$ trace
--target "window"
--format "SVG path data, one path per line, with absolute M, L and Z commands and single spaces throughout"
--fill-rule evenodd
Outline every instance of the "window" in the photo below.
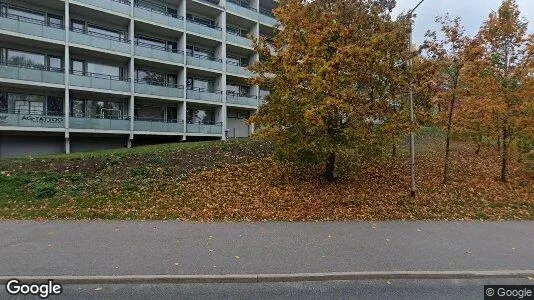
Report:
M 74 31 L 85 32 L 85 23 L 84 21 L 72 19 L 71 22 L 71 29 Z
M 168 86 L 173 87 L 177 87 L 178 85 L 178 76 L 173 74 L 167 74 L 167 82 Z
M 44 108 L 44 104 L 46 100 L 46 96 L 35 95 L 21 94 L 8 93 L 8 103 L 14 103 L 14 113 L 21 114 L 43 114 Z
M 205 18 L 200 17 L 195 15 L 189 14 L 186 15 L 186 16 L 188 20 L 192 21 L 199 24 L 210 27 L 216 27 L 216 25 L 215 21 Z
M 71 69 L 73 74 L 82 75 L 86 74 L 85 73 L 85 62 L 80 60 L 72 60 L 71 65 Z
M 48 14 L 48 26 L 53 27 L 59 28 L 63 28 L 63 17 L 61 16 L 50 14 Z
M 7 7 L 7 12 L 8 14 L 12 14 L 20 17 L 23 19 L 28 19 L 33 20 L 40 21 L 40 23 L 44 24 L 45 19 L 45 15 L 43 13 L 23 8 L 15 7 L 10 5 L 8 6 Z
M 215 116 L 214 111 L 210 110 L 200 109 L 187 109 L 186 114 L 188 123 L 213 124 L 215 123 Z
M 2 92 L 0 92 L 0 113 L 7 113 L 8 111 L 8 102 L 6 98 L 6 94 Z
M 114 38 L 118 40 L 122 39 L 124 35 L 123 34 L 123 33 L 117 30 L 111 29 L 96 25 L 92 24 L 88 24 L 88 32 L 97 36 L 101 36 Z
M 157 39 L 145 37 L 143 36 L 137 36 L 137 41 L 139 44 L 151 46 L 151 47 L 156 48 L 165 49 L 166 44 L 165 41 Z
M 46 114 L 49 116 L 59 116 L 63 115 L 63 107 L 64 101 L 62 98 L 56 97 L 49 97 L 47 98 L 46 107 Z
M 140 69 L 136 69 L 136 78 L 138 82 L 142 82 L 154 85 L 164 85 L 165 83 L 165 74 L 163 73 L 144 70 Z
M 169 122 L 176 123 L 178 120 L 178 108 L 176 107 L 167 107 L 166 110 L 166 121 Z
M 9 49 L 7 49 L 7 60 L 8 64 L 17 65 L 36 67 L 45 67 L 45 55 Z
M 231 65 L 239 66 L 243 65 L 241 64 L 242 58 L 236 56 L 228 55 L 227 56 L 227 63 Z
M 71 115 L 74 117 L 85 117 L 85 104 L 83 100 L 72 100 L 71 107 Z
M 214 56 L 215 51 L 213 50 L 207 49 L 189 45 L 188 47 L 187 45 L 187 55 L 192 56 L 210 59 L 213 59 L 215 55 Z
M 215 83 L 211 80 L 198 78 L 188 78 L 187 81 L 187 88 L 190 89 L 197 89 L 205 91 L 213 91 Z
M 112 77 L 113 79 L 117 79 L 117 80 L 121 78 L 121 68 L 116 66 L 112 66 L 98 63 L 88 62 L 87 65 L 87 72 L 93 74 L 100 75 L 104 75 Z
M 62 58 L 53 56 L 48 56 L 48 66 L 50 70 L 55 71 L 61 71 L 63 68 L 62 62 Z

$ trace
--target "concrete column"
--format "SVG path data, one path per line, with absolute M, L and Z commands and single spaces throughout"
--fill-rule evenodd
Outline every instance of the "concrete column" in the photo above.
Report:
M 134 113 L 135 99 L 134 95 L 135 91 L 135 62 L 134 57 L 135 53 L 134 42 L 135 37 L 134 30 L 134 21 L 133 17 L 134 11 L 134 1 L 131 1 L 130 14 L 129 34 L 130 44 L 130 62 L 129 66 L 130 88 L 129 110 L 130 122 L 130 132 L 127 144 L 127 148 L 132 148 L 132 142 L 134 138 Z
M 70 34 L 70 15 L 69 0 L 65 0 L 64 11 L 65 11 L 64 15 L 65 38 L 64 53 L 64 75 L 65 79 L 64 82 L 65 86 L 64 95 L 64 113 L 65 135 L 65 153 L 71 153 L 70 146 L 70 95 L 69 87 L 70 61 L 69 34 Z
M 226 140 L 225 132 L 227 129 L 227 82 L 226 63 L 227 51 L 226 46 L 227 48 L 226 39 L 226 10 L 221 13 L 222 40 L 221 55 L 223 72 L 221 80 L 223 104 L 221 110 L 221 115 L 220 117 L 222 121 L 222 135 L 221 139 Z
M 181 106 L 181 109 L 179 113 L 182 119 L 183 123 L 183 130 L 182 141 L 186 141 L 187 137 L 187 119 L 186 115 L 187 103 L 187 68 L 186 64 L 187 58 L 186 52 L 187 48 L 187 24 L 186 17 L 187 9 L 186 0 L 182 0 L 180 4 L 180 13 L 184 20 L 184 30 L 179 46 L 182 51 L 183 51 L 184 55 L 183 66 L 183 70 L 181 76 L 181 83 L 184 87 L 184 100 Z

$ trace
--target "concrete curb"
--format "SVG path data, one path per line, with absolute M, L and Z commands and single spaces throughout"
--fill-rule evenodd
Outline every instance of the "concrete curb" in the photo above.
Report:
M 314 273 L 274 274 L 240 274 L 218 275 L 131 275 L 109 276 L 0 276 L 0 284 L 4 285 L 8 281 L 15 278 L 22 282 L 29 283 L 42 283 L 52 279 L 55 283 L 66 284 L 173 284 L 196 283 L 247 283 L 280 282 L 319 281 L 350 280 L 378 280 L 411 279 L 474 279 L 497 278 L 517 278 L 534 276 L 534 270 L 503 270 L 499 271 L 393 271 L 371 272 L 348 272 Z

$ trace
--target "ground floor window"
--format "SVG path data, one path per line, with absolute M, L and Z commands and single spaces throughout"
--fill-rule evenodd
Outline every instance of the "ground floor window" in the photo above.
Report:
M 40 115 L 60 116 L 63 115 L 63 98 L 54 96 L 36 95 L 17 93 L 4 93 L 0 92 L 0 112 L 17 114 Z
M 215 122 L 215 111 L 210 109 L 193 109 L 189 108 L 186 112 L 187 118 L 187 123 L 194 124 L 214 124 Z

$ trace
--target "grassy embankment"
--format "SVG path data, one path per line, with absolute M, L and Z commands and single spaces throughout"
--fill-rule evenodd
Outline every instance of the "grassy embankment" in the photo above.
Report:
M 441 184 L 442 156 L 442 138 L 438 131 L 426 128 L 418 136 L 417 171 L 419 194 L 416 201 L 408 197 L 409 182 L 407 144 L 403 143 L 399 148 L 398 156 L 394 158 L 385 155 L 380 159 L 365 162 L 351 159 L 352 164 L 346 165 L 340 179 L 334 183 L 326 183 L 320 178 L 321 166 L 295 171 L 270 159 L 272 147 L 263 142 L 247 141 L 183 143 L 95 152 L 19 159 L 0 159 L 0 219 L 172 219 L 201 221 L 290 220 L 386 220 L 390 219 L 481 220 L 534 220 L 534 172 L 525 159 L 512 162 L 510 182 L 505 184 L 498 182 L 499 161 L 496 150 L 490 147 L 483 148 L 479 155 L 474 155 L 474 145 L 458 141 L 453 144 L 452 167 L 452 180 L 448 185 Z

